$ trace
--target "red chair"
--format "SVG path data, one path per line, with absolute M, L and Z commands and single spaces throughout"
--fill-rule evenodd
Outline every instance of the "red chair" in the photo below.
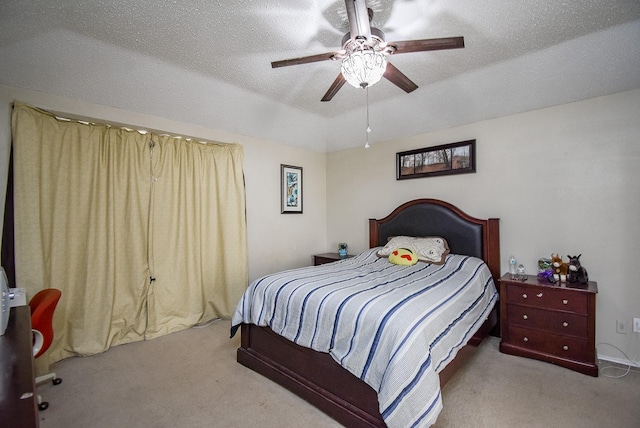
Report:
M 61 291 L 53 288 L 40 290 L 29 302 L 31 313 L 31 321 L 34 338 L 33 354 L 34 358 L 38 358 L 48 350 L 53 340 L 54 334 L 52 322 L 55 309 L 61 297 Z M 52 372 L 42 376 L 36 377 L 35 381 L 36 385 L 50 379 L 55 386 L 59 384 L 63 381 Z M 38 394 L 38 406 L 39 410 L 45 410 L 49 407 L 49 402 L 43 402 Z

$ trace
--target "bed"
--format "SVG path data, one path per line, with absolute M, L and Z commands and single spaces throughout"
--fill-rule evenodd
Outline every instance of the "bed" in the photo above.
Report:
M 237 328 L 241 328 L 241 345 L 236 353 L 238 362 L 285 387 L 311 403 L 345 426 L 354 427 L 384 427 L 391 421 L 391 425 L 404 425 L 406 420 L 395 418 L 395 406 L 385 407 L 381 415 L 380 403 L 387 403 L 386 391 L 362 371 L 354 370 L 351 356 L 368 355 L 366 368 L 375 366 L 365 348 L 360 352 L 355 348 L 351 354 L 336 356 L 337 344 L 323 345 L 330 351 L 322 352 L 295 343 L 293 337 L 287 339 L 283 326 L 264 323 L 272 328 L 244 321 L 240 323 L 236 312 L 232 326 L 232 336 Z M 313 279 L 304 282 L 322 281 L 327 276 L 338 275 L 337 271 L 358 273 L 362 264 L 386 271 L 388 262 L 377 257 L 378 246 L 383 248 L 392 237 L 401 236 L 425 237 L 438 236 L 445 238 L 450 250 L 446 264 L 456 263 L 461 266 L 477 262 L 484 266 L 475 268 L 474 272 L 486 270 L 489 279 L 483 280 L 485 287 L 494 287 L 500 275 L 499 220 L 494 218 L 484 220 L 472 217 L 449 203 L 433 199 L 419 199 L 404 203 L 383 219 L 369 219 L 369 250 L 354 258 L 316 267 L 303 268 L 282 273 L 281 282 L 294 282 L 286 277 L 293 273 Z M 497 293 L 492 296 L 483 296 L 478 310 L 481 318 L 472 321 L 472 327 L 463 327 L 464 342 L 451 347 L 446 357 L 439 357 L 440 366 L 433 370 L 439 385 L 430 408 L 412 424 L 429 425 L 437 415 L 441 406 L 439 387 L 447 381 L 490 331 L 497 335 L 498 317 Z M 411 396 L 393 396 L 394 403 L 410 403 Z M 268 276 L 252 283 L 251 289 L 259 283 L 276 282 L 275 277 Z M 409 377 L 400 373 L 398 378 L 384 382 L 391 384 Z M 308 345 L 318 348 L 314 332 Z M 427 351 L 423 362 L 425 366 L 432 363 Z M 396 355 L 400 345 L 389 345 L 396 352 L 391 354 Z M 354 339 L 348 339 L 350 348 L 354 348 Z M 238 311 L 251 312 L 248 307 L 241 310 L 242 301 Z M 375 384 L 381 396 L 370 384 Z M 366 285 L 372 283 L 367 275 Z M 254 287 L 252 293 L 256 295 L 258 289 Z M 412 349 L 421 342 L 413 342 Z M 416 324 L 410 317 L 408 323 Z

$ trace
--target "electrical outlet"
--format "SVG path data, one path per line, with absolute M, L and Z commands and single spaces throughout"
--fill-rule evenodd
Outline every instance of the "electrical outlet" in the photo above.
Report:
M 616 320 L 616 333 L 623 334 L 627 334 L 627 330 L 628 330 L 627 326 L 627 322 L 623 320 Z
M 633 332 L 636 333 L 640 333 L 640 318 L 633 318 Z

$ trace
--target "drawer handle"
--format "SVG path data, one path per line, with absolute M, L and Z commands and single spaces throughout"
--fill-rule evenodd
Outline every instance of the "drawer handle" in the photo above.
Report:
M 528 337 L 524 337 L 523 340 L 524 342 L 528 342 L 529 341 Z
M 523 316 L 524 321 L 525 320 L 529 319 L 528 318 L 528 317 L 525 313 Z
M 540 298 L 543 296 L 543 293 L 541 292 L 536 295 L 539 299 Z
M 569 349 L 570 348 L 566 345 L 564 345 L 563 348 L 563 350 L 568 351 Z
M 527 299 L 528 295 L 527 297 L 527 294 L 523 294 L 522 297 L 525 299 Z
M 565 299 L 561 302 L 565 305 L 569 304 L 568 303 L 568 300 Z
M 563 327 L 568 327 L 569 324 L 567 322 L 563 322 Z

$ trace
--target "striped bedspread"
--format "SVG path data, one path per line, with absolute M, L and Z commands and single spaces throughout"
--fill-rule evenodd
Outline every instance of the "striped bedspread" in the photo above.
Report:
M 251 323 L 260 326 L 267 326 L 280 335 L 300 345 L 330 354 L 339 364 L 377 390 L 380 411 L 388 427 L 431 426 L 442 408 L 438 374 L 483 323 L 497 300 L 497 293 L 488 268 L 481 259 L 449 254 L 445 264 L 440 266 L 421 263 L 408 267 L 393 265 L 387 259 L 377 257 L 375 247 L 355 257 L 334 263 L 279 272 L 254 281 L 246 291 L 232 318 L 232 332 L 242 323 Z

